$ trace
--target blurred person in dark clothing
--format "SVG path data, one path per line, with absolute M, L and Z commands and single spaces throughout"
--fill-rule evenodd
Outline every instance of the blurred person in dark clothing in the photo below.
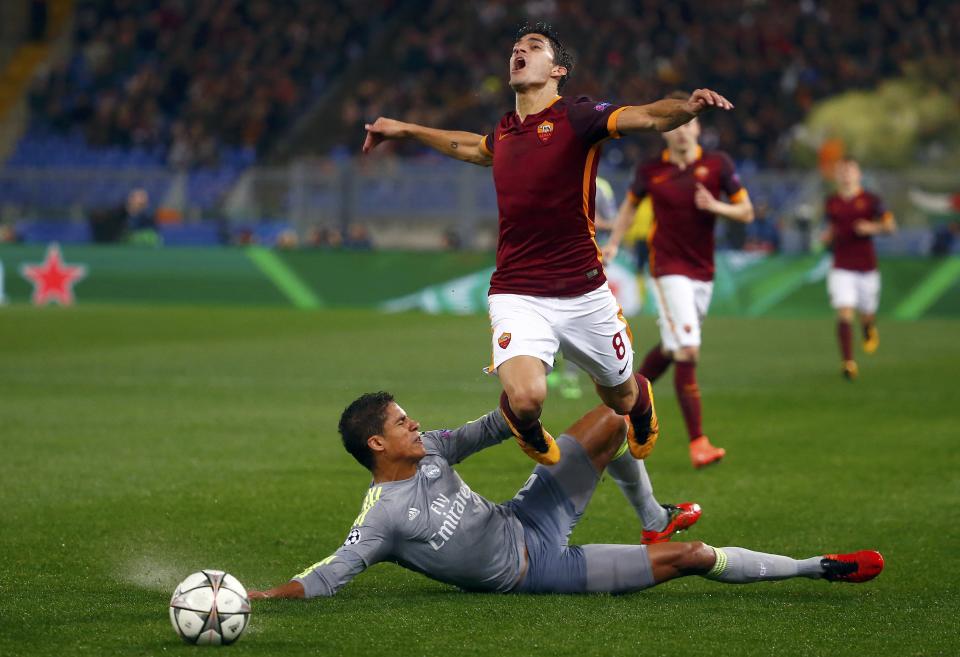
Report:
M 769 206 L 764 200 L 755 205 L 756 212 L 755 221 L 746 229 L 746 241 L 743 248 L 748 251 L 771 253 L 779 253 L 781 245 L 779 231 L 776 221 L 771 219 L 769 215 Z
M 957 241 L 957 236 L 960 235 L 960 218 L 940 226 L 934 231 L 933 240 L 930 250 L 930 255 L 937 258 L 951 256 Z
M 92 213 L 90 219 L 90 225 L 93 241 L 99 243 L 112 243 L 127 240 L 139 244 L 158 245 L 160 241 L 154 216 L 149 207 L 149 195 L 144 188 L 134 188 L 129 193 L 124 205 L 110 209 Z

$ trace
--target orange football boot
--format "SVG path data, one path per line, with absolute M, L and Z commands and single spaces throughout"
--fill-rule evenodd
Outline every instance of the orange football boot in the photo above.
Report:
M 859 374 L 857 363 L 853 360 L 846 360 L 848 361 L 843 361 L 841 373 L 847 380 L 852 382 L 858 378 Z
M 522 433 L 515 427 L 501 410 L 501 414 L 508 425 L 518 444 L 525 454 L 537 462 L 544 465 L 554 465 L 560 461 L 561 456 L 559 448 L 555 440 L 543 427 L 539 420 L 534 428 Z
M 690 457 L 694 468 L 699 469 L 711 464 L 718 462 L 724 457 L 726 453 L 725 449 L 713 446 L 705 435 L 703 435 L 690 442 L 689 447 Z
M 863 349 L 866 354 L 871 355 L 877 352 L 880 343 L 879 332 L 876 326 L 871 326 L 867 329 L 867 333 L 863 342 Z
M 651 453 L 658 438 L 660 430 L 658 418 L 655 410 L 654 397 L 651 383 L 646 381 L 647 389 L 650 402 L 650 408 L 643 416 L 642 425 L 638 428 L 631 422 L 629 416 L 624 416 L 627 424 L 627 438 L 629 450 L 634 458 L 640 460 L 644 459 Z

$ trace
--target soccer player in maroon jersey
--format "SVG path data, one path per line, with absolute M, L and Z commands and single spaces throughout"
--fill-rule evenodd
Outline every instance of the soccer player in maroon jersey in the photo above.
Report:
M 855 310 L 859 313 L 862 330 L 864 353 L 873 354 L 879 346 L 879 334 L 875 324 L 881 284 L 873 241 L 873 236 L 893 233 L 896 229 L 895 219 L 878 196 L 863 189 L 861 185 L 862 176 L 858 162 L 852 159 L 842 159 L 836 165 L 837 192 L 826 199 L 825 214 L 828 224 L 821 241 L 833 247 L 833 266 L 828 275 L 828 291 L 832 306 L 837 312 L 837 333 L 842 359 L 842 373 L 849 381 L 858 377 L 858 367 L 853 357 L 852 324 Z
M 592 376 L 601 400 L 616 412 L 629 416 L 630 450 L 636 459 L 646 456 L 659 434 L 648 380 L 633 374 L 630 331 L 605 279 L 601 251 L 594 238 L 595 181 L 601 142 L 627 133 L 672 130 L 711 108 L 732 109 L 731 103 L 714 91 L 699 89 L 684 100 L 666 99 L 646 105 L 630 106 L 595 101 L 585 97 L 562 97 L 558 93 L 572 71 L 573 61 L 549 26 L 541 24 L 521 28 L 509 59 L 510 86 L 516 93 L 515 109 L 505 114 L 493 132 L 486 135 L 435 129 L 381 117 L 366 127 L 365 153 L 385 139 L 413 138 L 449 157 L 492 168 L 499 209 L 499 233 L 495 271 L 488 296 L 493 334 L 493 370 L 502 382 L 501 408 L 525 451 L 534 459 L 549 465 L 559 459 L 559 449 L 539 421 L 547 390 L 546 377 L 558 349 Z
M 716 216 L 747 224 L 753 220 L 754 211 L 746 189 L 742 186 L 729 156 L 720 151 L 704 151 L 698 144 L 700 130 L 699 121 L 695 119 L 663 134 L 668 148 L 659 156 L 638 165 L 634 181 L 621 207 L 616 226 L 605 248 L 605 258 L 615 257 L 621 239 L 632 222 L 641 199 L 648 194 L 652 198 L 654 221 L 648 237 L 649 265 L 659 312 L 660 342 L 648 352 L 639 372 L 653 383 L 673 364 L 675 390 L 688 431 L 690 456 L 694 467 L 699 468 L 718 461 L 725 455 L 725 450 L 713 446 L 703 432 L 700 394 L 695 375 L 701 341 L 701 326 L 709 307 L 714 273 L 714 232 Z M 671 97 L 687 97 L 682 92 L 675 92 Z M 728 202 L 717 199 L 722 194 L 726 195 Z

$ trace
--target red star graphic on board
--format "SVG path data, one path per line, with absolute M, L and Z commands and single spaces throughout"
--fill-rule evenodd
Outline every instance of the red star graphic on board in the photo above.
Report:
M 54 243 L 48 246 L 43 263 L 37 264 L 25 264 L 21 266 L 21 274 L 33 284 L 34 288 L 32 299 L 33 305 L 44 305 L 55 301 L 61 305 L 72 305 L 74 300 L 73 285 L 86 276 L 87 268 L 82 265 L 67 265 L 64 261 L 58 244 Z

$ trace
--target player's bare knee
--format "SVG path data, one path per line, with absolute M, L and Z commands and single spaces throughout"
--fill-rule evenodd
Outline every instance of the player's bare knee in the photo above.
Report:
M 675 543 L 678 547 L 683 546 L 676 553 L 675 561 L 673 565 L 681 572 L 691 574 L 706 572 L 712 568 L 716 557 L 713 549 L 702 542 L 698 541 L 690 541 L 692 542 Z
M 688 362 L 697 363 L 699 356 L 699 349 L 696 347 L 682 347 L 675 352 L 674 359 L 679 362 Z
M 593 463 L 598 472 L 602 472 L 620 449 L 626 436 L 626 426 L 623 415 L 618 414 L 607 407 L 599 406 L 565 432 L 579 442 Z
M 507 393 L 511 408 L 518 417 L 525 420 L 539 418 L 542 412 L 543 403 L 545 398 L 545 394 L 540 394 L 536 389 L 526 388 L 520 388 Z
M 602 432 L 605 437 L 606 449 L 611 450 L 615 453 L 622 444 L 626 434 L 626 426 L 623 415 L 615 412 L 605 415 L 602 425 Z

